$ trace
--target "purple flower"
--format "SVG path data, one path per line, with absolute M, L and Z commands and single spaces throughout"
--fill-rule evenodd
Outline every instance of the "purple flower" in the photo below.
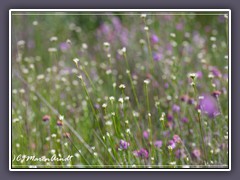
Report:
M 176 158 L 180 159 L 181 158 L 185 158 L 186 156 L 185 151 L 184 153 L 184 149 L 177 149 L 175 153 Z
M 114 16 L 115 17 L 112 17 L 111 21 L 113 25 L 115 30 L 117 31 L 121 31 L 122 27 L 120 19 L 118 17 Z
M 159 39 L 157 35 L 153 34 L 152 34 L 150 38 L 151 42 L 154 44 L 158 43 L 159 41 Z
M 173 141 L 176 143 L 180 143 L 181 142 L 181 138 L 177 135 L 175 134 L 173 137 Z
M 157 140 L 156 142 L 155 140 L 154 146 L 158 148 L 161 148 L 162 146 L 162 141 L 161 140 Z
M 201 79 L 203 75 L 201 71 L 197 71 L 199 72 L 196 72 L 196 77 L 199 79 Z
M 176 25 L 176 29 L 180 31 L 183 30 L 184 26 L 185 25 L 181 22 Z
M 216 102 L 215 98 L 210 95 L 206 95 L 206 94 L 202 96 L 204 98 L 200 99 L 199 104 L 199 106 L 200 110 L 207 114 L 208 116 L 212 118 L 218 115 L 219 115 L 219 111 L 217 102 Z
M 222 77 L 222 76 L 221 72 L 215 67 L 213 65 L 210 69 L 210 70 L 213 74 L 215 77 Z
M 154 53 L 153 56 L 154 61 L 159 61 L 163 59 L 163 55 L 160 53 Z
M 176 146 L 176 142 L 175 144 L 174 140 L 170 140 L 168 143 L 168 145 L 172 147 L 173 150 Z
M 199 149 L 194 149 L 192 152 L 193 157 L 197 158 L 195 159 L 200 159 L 201 153 Z
M 193 98 L 189 98 L 188 101 L 189 106 L 190 105 L 194 104 L 194 99 Z
M 119 144 L 119 148 L 125 150 L 129 147 L 130 143 L 127 142 L 123 140 L 120 140 Z
M 146 139 L 150 138 L 149 137 L 149 132 L 148 131 L 144 131 L 143 133 L 143 137 Z
M 165 83 L 164 86 L 165 89 L 169 88 L 169 84 L 167 83 Z
M 189 122 L 188 118 L 184 117 L 180 120 L 184 123 L 188 123 Z
M 168 121 L 172 121 L 173 119 L 173 115 L 169 114 L 167 116 Z
M 64 42 L 62 42 L 62 44 L 61 42 L 59 46 L 61 51 L 64 52 L 65 52 L 70 49 L 70 45 L 68 43 Z
M 180 107 L 178 105 L 174 104 L 172 108 L 173 112 L 178 112 L 176 113 L 180 112 Z
M 134 151 L 133 154 L 137 157 L 143 158 L 144 159 L 148 159 L 149 155 L 148 151 L 146 149 L 142 148 L 142 149 Z

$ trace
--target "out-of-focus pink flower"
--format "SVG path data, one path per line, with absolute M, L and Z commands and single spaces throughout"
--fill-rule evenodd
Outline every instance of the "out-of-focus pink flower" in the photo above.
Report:
M 159 41 L 159 39 L 157 35 L 156 34 L 152 34 L 150 38 L 151 43 L 153 44 L 157 44 Z
M 156 142 L 155 140 L 154 146 L 158 148 L 161 148 L 162 146 L 162 141 L 161 140 L 157 140 Z
M 148 151 L 146 149 L 142 148 L 142 149 L 134 151 L 133 154 L 137 157 L 143 158 L 144 159 L 148 159 L 149 155 Z
M 194 149 L 192 152 L 193 157 L 197 159 L 200 159 L 201 155 L 201 151 L 198 149 Z
M 149 137 L 149 132 L 148 131 L 144 131 L 143 134 L 144 139 L 148 139 Z
M 211 118 L 216 116 L 219 115 L 219 110 L 218 105 L 215 99 L 215 98 L 210 95 L 204 94 L 202 97 L 204 98 L 200 99 L 199 103 L 199 107 L 202 112 L 207 114 L 210 118 L 211 116 Z
M 119 148 L 124 150 L 128 149 L 128 148 L 130 145 L 131 144 L 123 140 L 120 140 L 119 144 Z

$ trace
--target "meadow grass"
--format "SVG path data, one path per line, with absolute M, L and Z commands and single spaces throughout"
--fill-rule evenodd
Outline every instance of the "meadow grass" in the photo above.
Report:
M 228 129 L 229 125 L 228 112 L 228 27 L 228 19 L 226 15 L 175 15 L 161 15 L 136 13 L 132 15 L 113 13 L 113 15 L 61 15 L 57 16 L 45 15 L 12 15 L 12 22 L 12 148 L 12 162 L 13 168 L 29 168 L 33 167 L 46 168 L 212 168 L 228 168 Z M 74 156 L 69 161 L 45 159 L 54 157 L 63 159 L 70 155 Z M 33 156 L 44 159 L 27 160 L 26 156 Z

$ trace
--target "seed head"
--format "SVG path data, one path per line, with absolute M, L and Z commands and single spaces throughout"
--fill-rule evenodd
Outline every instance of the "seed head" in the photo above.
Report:
M 48 122 L 49 121 L 51 117 L 48 115 L 44 115 L 42 119 L 44 122 Z
M 66 132 L 63 134 L 63 137 L 68 138 L 70 138 L 70 133 Z
M 57 122 L 57 126 L 62 127 L 63 125 L 63 121 L 62 120 L 58 120 Z

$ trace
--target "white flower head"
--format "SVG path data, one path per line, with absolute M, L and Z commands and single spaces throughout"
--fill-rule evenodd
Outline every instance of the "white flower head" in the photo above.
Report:
M 56 41 L 59 39 L 55 36 L 51 37 L 50 40 L 51 42 Z
M 64 116 L 63 115 L 59 115 L 59 120 L 62 120 L 60 121 L 64 120 Z
M 147 85 L 151 82 L 149 81 L 151 80 L 147 79 L 143 81 L 145 82 L 144 83 Z
M 109 99 L 110 101 L 114 101 L 116 99 L 112 96 L 110 96 Z
M 57 52 L 57 48 L 51 47 L 47 49 L 49 50 L 47 51 L 52 52 Z
M 126 47 L 123 47 L 122 50 L 123 53 L 126 53 Z
M 89 46 L 85 43 L 82 44 L 82 49 L 87 49 L 88 47 Z
M 118 103 L 119 101 L 122 105 L 124 101 L 122 97 L 118 99 Z
M 121 89 L 125 89 L 127 87 L 123 84 L 120 84 L 119 87 Z
M 39 25 L 38 24 L 38 21 L 35 20 L 35 22 L 34 20 L 32 24 L 35 26 Z
M 110 47 L 110 44 L 108 42 L 104 42 L 103 44 L 105 48 L 106 46 L 106 48 Z
M 80 61 L 79 60 L 78 58 L 74 58 L 73 60 L 76 64 Z
M 141 14 L 140 17 L 142 18 L 146 18 L 147 14 Z
M 101 107 L 106 108 L 107 106 L 107 104 L 105 103 L 101 105 L 103 106 Z
M 190 73 L 189 76 L 191 79 L 195 79 L 196 75 L 196 73 Z

